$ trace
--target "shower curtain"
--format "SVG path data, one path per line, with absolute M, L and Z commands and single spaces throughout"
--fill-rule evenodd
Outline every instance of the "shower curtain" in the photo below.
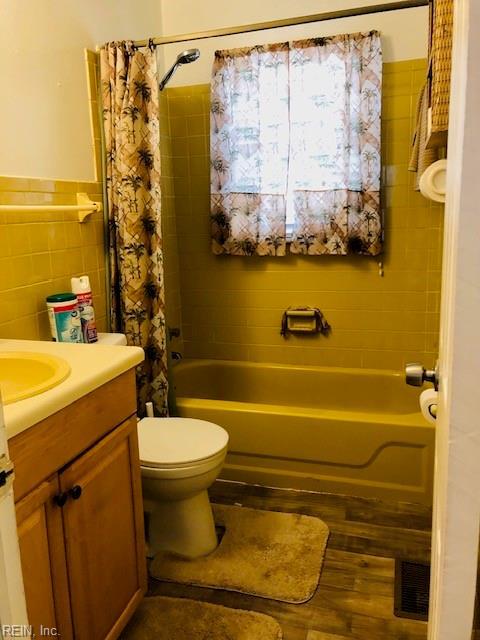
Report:
M 112 329 L 126 334 L 128 344 L 143 347 L 146 360 L 137 369 L 138 415 L 144 415 L 146 401 L 152 401 L 158 415 L 167 415 L 167 370 L 163 254 L 162 250 L 158 89 L 156 53 L 153 48 L 138 49 L 130 42 L 108 43 L 101 51 L 100 57 L 106 154 L 106 181 L 108 201 L 109 253 L 111 277 L 111 313 Z

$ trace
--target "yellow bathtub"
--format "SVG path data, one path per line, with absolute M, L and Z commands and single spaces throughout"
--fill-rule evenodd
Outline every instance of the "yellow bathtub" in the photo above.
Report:
M 418 403 L 419 390 L 406 386 L 402 374 L 390 371 L 296 366 L 213 360 L 184 360 L 174 368 L 177 415 L 208 420 L 223 426 L 230 434 L 229 453 L 221 478 L 266 485 L 408 501 L 431 504 L 432 494 L 435 427 L 422 418 Z

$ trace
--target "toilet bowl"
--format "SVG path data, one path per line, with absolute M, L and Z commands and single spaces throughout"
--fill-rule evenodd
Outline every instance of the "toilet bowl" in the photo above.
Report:
M 227 451 L 228 433 L 218 425 L 206 421 L 188 418 L 144 418 L 138 422 L 139 448 L 144 502 L 147 526 L 148 555 L 152 557 L 160 551 L 170 551 L 187 558 L 201 557 L 213 551 L 217 545 L 215 526 L 207 490 L 218 476 L 223 465 Z

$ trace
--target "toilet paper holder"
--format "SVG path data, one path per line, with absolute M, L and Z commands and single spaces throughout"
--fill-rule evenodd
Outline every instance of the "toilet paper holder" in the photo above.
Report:
M 423 391 L 419 397 L 419 401 L 421 412 L 427 421 L 433 423 L 437 420 L 438 398 L 438 392 L 431 388 Z

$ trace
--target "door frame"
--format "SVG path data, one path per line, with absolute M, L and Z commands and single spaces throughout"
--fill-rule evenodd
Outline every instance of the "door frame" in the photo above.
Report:
M 432 552 L 432 572 L 428 640 L 467 640 L 471 639 L 476 587 L 480 506 L 480 422 L 478 404 L 480 397 L 480 333 L 478 329 L 480 320 L 480 202 L 478 194 L 480 138 L 480 75 L 477 70 L 480 59 L 480 0 L 454 0 L 453 62 L 450 113 L 447 188 L 445 219 L 440 340 L 440 383 L 437 427 Z

